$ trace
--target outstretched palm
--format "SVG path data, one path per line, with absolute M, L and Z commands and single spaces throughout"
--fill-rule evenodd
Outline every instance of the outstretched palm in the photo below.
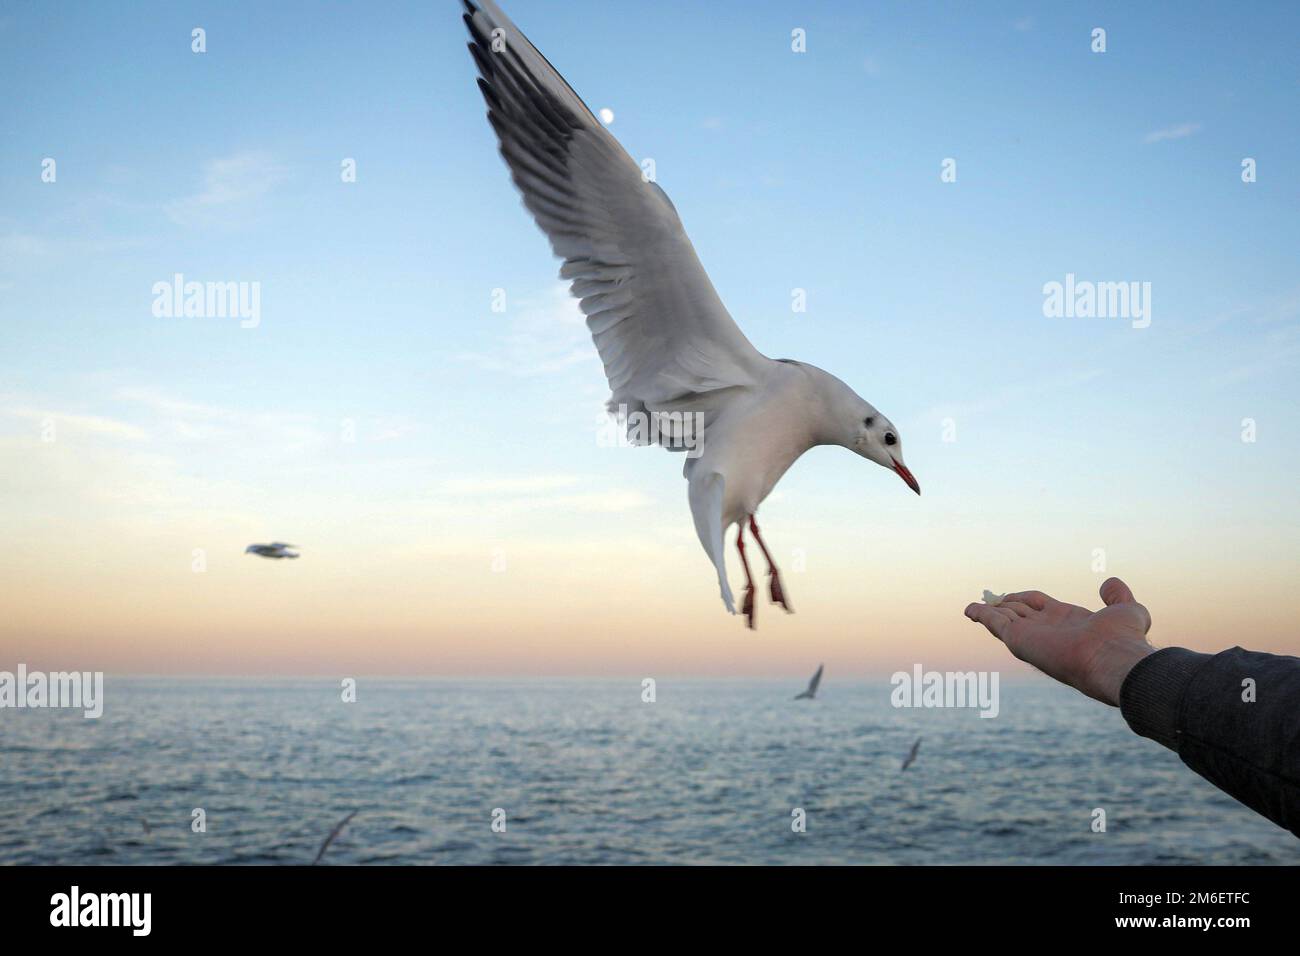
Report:
M 1006 644 L 1013 654 L 1051 676 L 1102 702 L 1118 706 L 1119 688 L 1131 667 L 1153 650 L 1145 636 L 1151 625 L 1150 615 L 1121 580 L 1110 577 L 1099 590 L 1106 606 L 1096 611 L 1065 603 L 1036 590 L 1009 594 L 998 605 L 970 604 L 965 611 L 967 617 L 980 623 Z

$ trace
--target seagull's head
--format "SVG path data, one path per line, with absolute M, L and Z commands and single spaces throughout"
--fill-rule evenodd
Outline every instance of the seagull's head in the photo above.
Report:
M 257 545 L 250 545 L 245 548 L 245 553 L 255 553 Z
M 865 409 L 861 409 L 861 419 L 856 426 L 854 439 L 850 448 L 858 454 L 893 471 L 917 494 L 921 494 L 919 484 L 903 461 L 902 442 L 897 428 L 885 417 L 864 401 Z
M 890 420 L 845 385 L 836 381 L 841 386 L 832 405 L 840 439 L 838 443 L 859 455 L 896 473 L 915 493 L 920 494 L 919 484 L 904 462 L 900 432 Z

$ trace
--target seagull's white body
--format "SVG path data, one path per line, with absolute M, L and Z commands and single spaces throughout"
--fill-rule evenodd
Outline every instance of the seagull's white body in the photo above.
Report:
M 803 453 L 821 443 L 817 428 L 818 418 L 807 415 L 808 409 L 817 407 L 821 370 L 793 362 L 774 361 L 761 356 L 760 380 L 732 392 L 706 428 L 700 457 L 687 459 L 683 472 L 689 483 L 688 495 L 697 533 L 717 572 L 722 599 L 730 612 L 735 613 L 734 597 L 727 579 L 724 543 L 727 530 L 753 516 L 787 470 Z
M 742 544 L 746 519 L 768 561 L 775 601 L 784 605 L 774 567 L 752 519 L 779 479 L 804 452 L 818 444 L 839 444 L 898 472 L 919 494 L 919 488 L 903 463 L 893 425 L 837 378 L 808 364 L 766 358 L 749 342 L 726 309 L 703 268 L 671 202 L 657 184 L 644 180 L 641 170 L 559 74 L 491 0 L 464 0 L 472 53 L 481 75 L 479 82 L 501 150 L 525 204 L 548 237 L 585 315 L 612 391 L 606 407 L 620 417 L 647 416 L 666 422 L 682 415 L 703 426 L 698 457 L 688 457 L 684 470 L 696 531 L 717 572 L 722 599 L 733 614 L 736 606 L 727 578 L 724 545 L 728 528 L 739 523 L 738 544 Z M 656 440 L 673 451 L 692 447 L 670 428 Z

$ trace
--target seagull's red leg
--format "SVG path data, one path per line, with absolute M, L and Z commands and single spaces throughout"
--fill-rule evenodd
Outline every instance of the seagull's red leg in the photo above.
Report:
M 770 597 L 772 603 L 780 604 L 788 612 L 793 613 L 784 596 L 778 571 L 761 537 L 754 517 L 751 515 L 749 521 L 750 528 L 768 564 L 769 571 Z
M 741 612 L 747 617 L 747 626 L 751 629 L 755 629 L 755 623 L 754 586 L 750 570 L 745 553 L 743 538 L 744 534 L 744 523 L 740 522 L 737 540 L 737 547 L 746 578 L 746 585 Z

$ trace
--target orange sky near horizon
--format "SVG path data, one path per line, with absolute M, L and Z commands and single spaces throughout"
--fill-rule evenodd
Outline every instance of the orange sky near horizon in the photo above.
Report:
M 462 535 L 437 541 L 414 525 L 403 536 L 379 525 L 332 539 L 321 526 L 298 561 L 269 561 L 241 553 L 248 535 L 137 533 L 87 546 L 64 534 L 51 537 L 43 550 L 11 549 L 0 562 L 6 609 L 0 628 L 0 668 L 72 669 L 145 674 L 455 676 L 598 676 L 804 676 L 820 661 L 839 676 L 888 673 L 920 663 L 928 669 L 1025 669 L 961 611 L 985 586 L 1001 591 L 1038 587 L 1062 599 L 1096 607 L 1098 585 L 1110 572 L 1124 576 L 1153 613 L 1152 642 L 1213 650 L 1235 645 L 1297 655 L 1297 598 L 1283 560 L 1250 565 L 1195 551 L 1196 539 L 1141 549 L 1135 532 L 1107 537 L 1128 565 L 1093 573 L 1086 538 L 1045 542 L 1029 528 L 1008 529 L 994 548 L 971 515 L 907 513 L 902 501 L 892 516 L 908 528 L 873 532 L 874 542 L 849 528 L 799 523 L 803 569 L 786 520 L 799 503 L 780 498 L 763 525 L 784 572 L 794 615 L 760 600 L 757 632 L 723 610 L 709 564 L 692 536 L 684 501 L 663 501 L 664 526 L 649 530 L 626 515 L 567 514 L 562 510 L 513 517 L 527 536 L 476 542 Z M 206 546 L 206 571 L 193 571 L 194 541 Z M 731 549 L 733 587 L 741 576 Z

